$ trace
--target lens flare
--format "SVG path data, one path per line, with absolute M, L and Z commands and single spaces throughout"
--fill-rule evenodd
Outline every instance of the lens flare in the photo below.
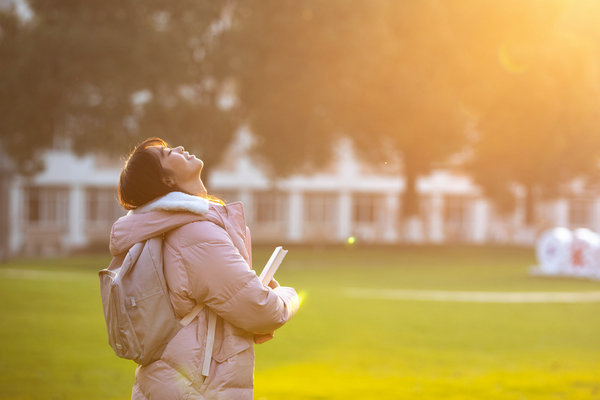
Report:
M 519 74 L 524 73 L 528 69 L 528 65 L 524 60 L 520 60 L 517 56 L 515 51 L 509 47 L 508 43 L 504 42 L 499 48 L 497 54 L 498 60 L 502 68 L 508 72 L 514 74 Z
M 302 290 L 298 292 L 299 303 L 299 307 L 301 307 L 303 305 L 304 301 L 305 300 L 307 296 L 307 292 L 304 290 Z

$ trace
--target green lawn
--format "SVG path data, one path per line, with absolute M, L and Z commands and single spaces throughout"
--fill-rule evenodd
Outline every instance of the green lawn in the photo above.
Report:
M 451 247 L 381 248 L 355 248 L 326 249 L 292 248 L 277 277 L 282 284 L 293 285 L 304 294 L 303 306 L 294 319 L 277 333 L 274 340 L 256 348 L 255 398 L 272 400 L 317 399 L 569 399 L 600 399 L 600 303 L 497 304 L 354 298 L 346 295 L 345 288 L 359 288 L 464 291 L 573 292 L 600 291 L 600 283 L 583 280 L 529 277 L 526 269 L 535 262 L 532 249 Z M 0 399 L 129 399 L 135 365 L 131 362 L 117 358 L 107 344 L 96 271 L 108 262 L 108 258 L 95 256 L 52 260 L 23 260 L 0 265 L 0 287 L 2 322 L 0 326 Z M 271 249 L 257 248 L 254 255 L 256 266 L 264 265 Z

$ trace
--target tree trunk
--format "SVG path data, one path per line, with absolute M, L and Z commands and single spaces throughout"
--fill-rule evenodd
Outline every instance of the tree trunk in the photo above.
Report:
M 410 243 L 421 243 L 424 239 L 424 231 L 423 222 L 420 217 L 419 196 L 416 186 L 417 174 L 413 164 L 409 160 L 405 160 L 404 176 L 405 180 L 405 189 L 402 195 L 401 210 L 400 214 L 403 234 L 404 232 L 404 241 Z
M 404 168 L 405 188 L 404 192 L 401 195 L 402 199 L 401 206 L 401 217 L 405 219 L 419 216 L 419 201 L 418 194 L 416 188 L 416 181 L 417 175 L 408 163 L 406 163 Z
M 525 222 L 526 226 L 530 227 L 534 225 L 535 219 L 535 206 L 534 189 L 533 185 L 529 184 L 530 185 L 526 185 L 525 196 Z

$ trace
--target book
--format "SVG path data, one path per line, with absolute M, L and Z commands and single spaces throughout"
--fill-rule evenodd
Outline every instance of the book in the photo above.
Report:
M 266 286 L 273 278 L 276 272 L 288 251 L 282 248 L 282 246 L 277 246 L 262 271 L 259 277 L 260 281 Z

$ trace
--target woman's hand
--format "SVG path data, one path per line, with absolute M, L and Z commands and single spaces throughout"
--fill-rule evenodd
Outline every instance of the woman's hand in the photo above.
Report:
M 271 333 L 263 334 L 254 334 L 254 343 L 257 344 L 261 344 L 273 339 L 274 337 L 274 332 L 269 332 Z M 280 287 L 279 283 L 274 279 L 273 279 L 269 282 L 268 287 L 272 289 L 277 289 L 275 288 Z
M 274 338 L 274 332 L 271 332 L 267 334 L 255 334 L 254 337 L 254 343 L 257 344 L 261 344 L 266 342 Z

